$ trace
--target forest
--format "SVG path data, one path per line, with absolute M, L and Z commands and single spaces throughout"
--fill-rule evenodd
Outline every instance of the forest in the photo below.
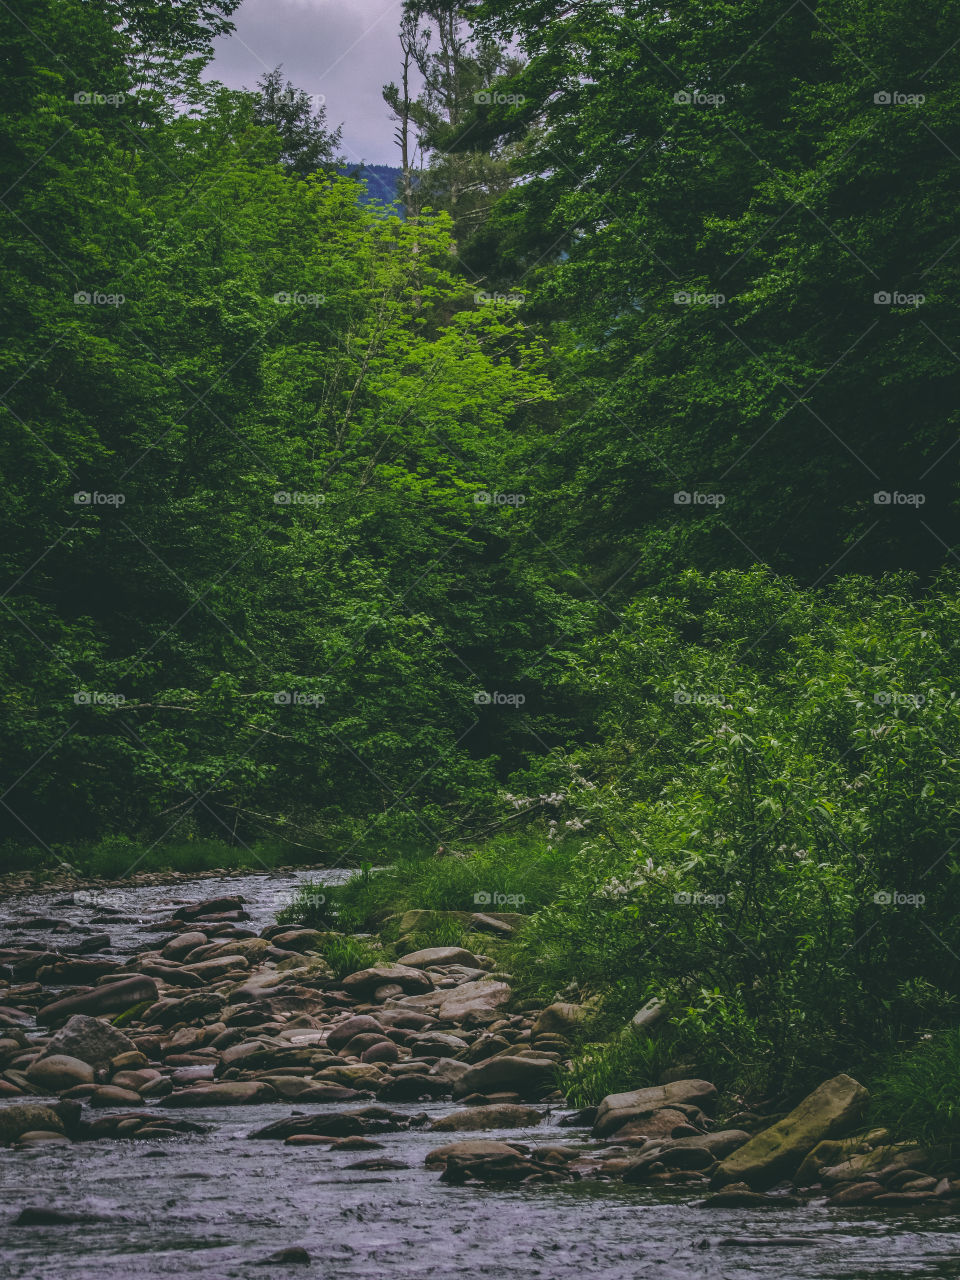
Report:
M 960 4 L 680 0 L 675 4 L 486 0 L 402 5 L 395 81 L 381 87 L 397 153 L 368 172 L 343 156 L 340 125 L 279 67 L 248 89 L 230 89 L 207 74 L 214 41 L 230 32 L 239 0 L 27 0 L 2 7 L 0 418 L 2 616 L 0 868 L 51 876 L 64 868 L 118 881 L 137 870 L 345 866 L 358 875 L 288 914 L 301 927 L 368 933 L 403 911 L 454 912 L 497 901 L 524 918 L 508 956 L 520 992 L 544 1003 L 573 984 L 597 1015 L 572 1072 L 582 1106 L 681 1063 L 741 1096 L 785 1096 L 848 1070 L 874 1086 L 880 1122 L 960 1141 L 960 702 L 957 691 L 960 416 Z M 661 1037 L 625 1043 L 613 1033 L 650 1001 L 672 1013 Z M 455 921 L 421 943 L 462 945 Z

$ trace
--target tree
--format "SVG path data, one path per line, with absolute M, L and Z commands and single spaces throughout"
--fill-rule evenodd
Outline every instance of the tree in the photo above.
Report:
M 281 162 L 287 172 L 305 176 L 320 170 L 330 170 L 345 162 L 336 154 L 341 142 L 342 126 L 330 132 L 326 128 L 326 107 L 288 81 L 284 84 L 282 77 L 282 67 L 278 66 L 260 78 L 254 100 L 253 118 L 256 124 L 275 128 L 282 141 Z
M 408 211 L 428 207 L 447 211 L 453 219 L 455 244 L 462 255 L 483 222 L 495 197 L 510 189 L 516 173 L 515 145 L 486 150 L 472 141 L 479 105 L 494 97 L 497 78 L 518 69 L 518 61 L 493 39 L 476 39 L 458 4 L 408 1 L 404 7 L 400 30 L 402 65 L 400 86 L 392 83 L 383 87 L 383 96 L 397 122 L 396 138 L 401 154 L 404 208 Z M 415 95 L 410 81 L 414 73 L 422 85 Z
M 534 312 L 575 339 L 564 368 L 565 391 L 581 408 L 566 458 L 571 496 L 581 515 L 565 529 L 565 546 L 583 551 L 601 580 L 627 590 L 686 566 L 751 565 L 756 558 L 811 580 L 836 569 L 934 568 L 957 544 L 958 324 L 950 305 L 960 271 L 950 210 L 957 202 L 958 49 L 946 35 L 960 15 L 956 5 L 874 5 L 869 14 L 840 0 L 783 9 L 771 0 L 716 4 L 689 1 L 663 10 L 639 3 L 565 6 L 490 0 L 470 9 L 492 39 L 513 32 L 530 61 L 505 87 L 525 98 L 523 123 L 532 138 L 527 179 L 504 196 L 487 230 L 534 291 Z M 674 493 L 720 494 L 724 505 L 677 505 Z M 514 137 L 518 122 L 507 115 L 499 121 L 502 137 Z M 895 492 L 911 500 L 897 510 Z

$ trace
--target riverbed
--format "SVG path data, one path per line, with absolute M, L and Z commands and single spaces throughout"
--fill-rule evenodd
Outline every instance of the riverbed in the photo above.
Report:
M 169 1277 L 326 1277 L 400 1280 L 471 1275 L 556 1280 L 652 1278 L 706 1280 L 885 1280 L 960 1276 L 960 1215 L 933 1210 L 895 1213 L 807 1206 L 802 1208 L 731 1210 L 698 1207 L 699 1196 L 667 1196 L 620 1183 L 590 1181 L 496 1189 L 446 1185 L 422 1161 L 447 1136 L 418 1129 L 377 1135 L 378 1151 L 356 1151 L 251 1140 L 249 1133 L 294 1112 L 343 1111 L 343 1104 L 277 1104 L 190 1111 L 190 1119 L 211 1125 L 209 1132 L 162 1140 L 105 1140 L 19 1151 L 0 1148 L 0 1274 L 13 1280 L 158 1280 Z M 115 951 L 131 951 L 156 938 L 145 927 L 182 902 L 241 892 L 254 929 L 262 928 L 300 882 L 346 875 L 319 871 L 127 889 L 107 914 L 102 900 L 69 901 L 61 889 L 0 902 L 0 938 L 21 940 L 31 914 L 109 934 Z M 587 1146 L 583 1131 L 558 1126 L 559 1111 L 529 1135 L 513 1130 L 484 1133 L 484 1137 Z M 87 1221 L 50 1226 L 15 1226 L 17 1215 L 26 1207 L 53 1208 L 89 1216 Z M 395 1103 L 396 1110 L 440 1115 L 458 1108 L 452 1103 Z M 269 1255 L 296 1246 L 308 1251 L 307 1263 L 263 1264 Z M 399 1162 L 404 1168 L 369 1171 L 349 1167 L 374 1157 Z M 46 936 L 30 925 L 29 936 Z

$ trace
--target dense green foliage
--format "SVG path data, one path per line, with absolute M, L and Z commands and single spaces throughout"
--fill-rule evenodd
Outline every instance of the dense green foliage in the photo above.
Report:
M 339 129 L 277 70 L 252 94 L 201 81 L 212 38 L 228 29 L 234 1 L 149 5 L 97 0 L 28 0 L 21 17 L 0 9 L 6 72 L 0 90 L 1 467 L 7 485 L 0 526 L 4 632 L 0 835 L 14 860 L 70 854 L 106 875 L 141 865 L 275 864 L 282 857 L 385 864 L 289 914 L 344 933 L 382 928 L 388 944 L 405 908 L 457 913 L 418 925 L 418 941 L 463 941 L 477 906 L 517 911 L 526 921 L 502 956 L 528 997 L 573 991 L 595 1000 L 597 1041 L 577 1062 L 574 1092 L 582 1100 L 680 1061 L 735 1087 L 783 1091 L 839 1068 L 875 1070 L 891 1105 L 918 1080 L 931 1109 L 910 1114 L 925 1133 L 953 1123 L 960 818 L 960 711 L 956 702 L 958 382 L 958 5 L 691 1 L 672 6 L 508 0 L 404 5 L 404 69 L 385 93 L 402 141 L 401 215 L 338 165 Z M 649 1046 L 613 1034 L 651 996 L 667 1005 L 670 1029 Z M 379 951 L 342 936 L 327 947 L 338 973 Z

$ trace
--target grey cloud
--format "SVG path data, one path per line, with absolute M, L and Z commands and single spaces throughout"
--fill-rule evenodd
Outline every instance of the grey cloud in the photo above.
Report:
M 252 87 L 264 72 L 282 62 L 285 77 L 310 94 L 324 94 L 329 126 L 343 125 L 343 150 L 348 160 L 393 164 L 398 162 L 393 143 L 393 125 L 381 96 L 381 85 L 399 77 L 400 50 L 397 34 L 402 6 L 401 0 L 245 0 L 234 16 L 235 34 L 217 41 L 215 57 L 206 74 L 234 88 Z

